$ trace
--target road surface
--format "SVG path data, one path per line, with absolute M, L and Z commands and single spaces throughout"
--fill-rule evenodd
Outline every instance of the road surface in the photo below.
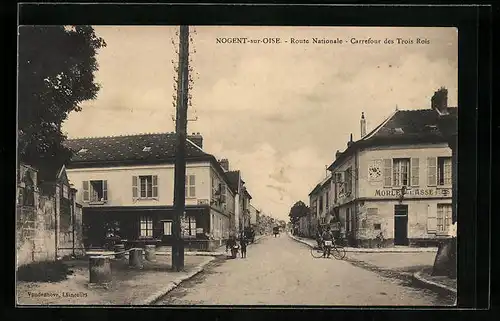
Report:
M 349 262 L 322 258 L 316 259 L 311 256 L 309 247 L 281 234 L 280 237 L 267 236 L 248 248 L 247 258 L 239 258 L 231 260 L 220 260 L 208 266 L 206 270 L 190 280 L 183 283 L 155 304 L 160 305 L 321 305 L 325 306 L 346 305 L 377 306 L 383 305 L 440 306 L 453 304 L 453 298 L 439 296 L 430 290 L 414 287 L 398 278 L 389 278 L 375 272 L 353 265 Z

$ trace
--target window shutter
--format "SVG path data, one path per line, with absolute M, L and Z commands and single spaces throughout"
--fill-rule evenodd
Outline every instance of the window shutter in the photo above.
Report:
M 222 203 L 226 203 L 226 185 L 222 184 L 221 187 L 221 201 Z
M 419 186 L 419 158 L 411 158 L 411 186 Z
M 392 185 L 392 159 L 384 159 L 384 172 L 383 170 L 384 176 L 384 187 L 391 187 Z
M 427 160 L 428 180 L 428 186 L 436 186 L 437 182 L 437 158 L 435 157 L 428 157 Z
M 427 208 L 427 233 L 436 233 L 437 227 L 437 218 L 436 213 L 434 210 L 433 211 L 429 205 Z
M 152 197 L 158 197 L 158 177 L 159 176 L 156 175 L 152 176 Z
M 89 181 L 83 181 L 83 200 L 84 202 L 88 202 L 89 200 Z
M 103 200 L 106 201 L 108 200 L 108 193 L 107 184 L 107 180 L 103 180 L 102 182 L 103 190 Z
M 189 197 L 189 193 L 188 195 L 189 190 L 188 189 L 189 182 L 188 180 L 189 178 L 186 174 L 185 179 L 185 197 Z
M 133 176 L 132 179 L 132 195 L 134 200 L 138 198 L 138 178 L 137 176 Z
M 195 175 L 191 175 L 189 176 L 190 182 L 189 180 L 190 185 L 189 189 L 190 197 L 195 197 L 196 195 Z

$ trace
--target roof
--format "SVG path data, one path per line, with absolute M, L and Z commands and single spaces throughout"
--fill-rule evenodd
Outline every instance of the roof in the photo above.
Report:
M 82 138 L 66 140 L 63 144 L 74 152 L 73 156 L 68 167 L 79 167 L 79 165 L 94 163 L 100 163 L 110 164 L 122 162 L 137 163 L 148 163 L 156 161 L 174 161 L 175 157 L 176 133 L 156 133 L 154 134 L 144 134 L 117 136 Z M 192 142 L 188 139 L 186 143 L 186 158 L 206 158 L 211 155 L 206 153 Z
M 421 110 L 399 110 L 394 113 L 372 131 L 360 140 L 354 142 L 343 152 L 339 155 L 336 159 L 327 169 L 331 170 L 341 163 L 354 152 L 361 149 L 370 147 L 379 146 L 395 145 L 396 144 L 409 145 L 421 143 L 442 143 L 447 142 L 446 137 L 440 132 L 438 127 L 439 115 L 434 109 L 423 109 Z M 451 115 L 458 115 L 458 108 L 449 106 L 448 110 Z
M 314 194 L 322 188 L 327 184 L 329 183 L 332 177 L 333 176 L 329 175 L 324 179 L 319 183 L 314 187 L 314 189 L 307 195 L 310 196 Z
M 63 145 L 75 152 L 66 167 L 69 168 L 108 167 L 130 165 L 163 164 L 171 164 L 175 162 L 176 144 L 176 133 L 154 133 L 150 134 L 144 134 L 82 138 L 72 139 L 66 140 Z M 209 161 L 214 167 L 227 181 L 228 177 L 214 156 L 205 152 L 195 143 L 202 140 L 201 136 L 197 135 L 192 137 L 189 135 L 185 145 L 186 149 L 186 161 Z M 194 142 L 189 138 L 194 138 Z
M 228 179 L 228 183 L 232 189 L 237 191 L 238 189 L 238 184 L 240 173 L 239 169 L 238 171 L 230 171 L 226 172 L 226 175 Z

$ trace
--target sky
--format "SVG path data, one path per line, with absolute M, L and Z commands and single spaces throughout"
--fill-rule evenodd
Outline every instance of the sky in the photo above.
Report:
M 449 106 L 458 106 L 458 32 L 456 28 L 304 27 L 279 27 L 191 26 L 190 61 L 193 71 L 192 105 L 188 111 L 188 125 L 188 133 L 200 132 L 204 138 L 203 149 L 217 158 L 228 158 L 230 170 L 240 170 L 252 197 L 252 204 L 270 216 L 287 220 L 291 206 L 298 200 L 309 203 L 308 194 L 326 175 L 325 167 L 333 162 L 336 150 L 344 151 L 351 132 L 355 141 L 360 138 L 360 116 L 363 111 L 367 120 L 367 132 L 377 126 L 397 108 L 401 110 L 429 109 L 432 94 L 441 86 L 447 87 Z M 178 26 L 94 26 L 97 35 L 106 41 L 107 47 L 100 49 L 97 57 L 99 65 L 95 80 L 102 86 L 96 99 L 82 103 L 82 111 L 71 113 L 63 126 L 63 131 L 71 138 L 174 131 L 175 66 L 177 66 Z M 247 38 L 247 43 L 217 43 L 217 38 Z M 325 44 L 312 43 L 313 38 L 344 41 Z M 262 43 L 267 38 L 280 38 L 280 43 Z M 369 39 L 381 42 L 364 44 L 358 41 Z M 413 41 L 406 44 L 397 42 L 397 38 Z M 250 38 L 261 43 L 249 43 Z M 306 44 L 297 40 L 310 40 Z M 393 44 L 383 42 L 393 40 Z

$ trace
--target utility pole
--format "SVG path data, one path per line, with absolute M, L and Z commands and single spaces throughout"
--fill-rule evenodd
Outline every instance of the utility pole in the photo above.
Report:
M 189 71 L 188 67 L 189 61 L 189 27 L 181 24 L 179 38 L 179 59 L 177 95 L 176 106 L 176 153 L 174 177 L 174 212 L 173 229 L 174 243 L 172 247 L 172 267 L 174 271 L 182 271 L 184 268 L 184 243 L 181 232 L 181 218 L 184 214 L 185 210 L 185 199 L 186 151 L 185 147 L 187 132 L 187 114 L 188 100 L 189 78 Z

